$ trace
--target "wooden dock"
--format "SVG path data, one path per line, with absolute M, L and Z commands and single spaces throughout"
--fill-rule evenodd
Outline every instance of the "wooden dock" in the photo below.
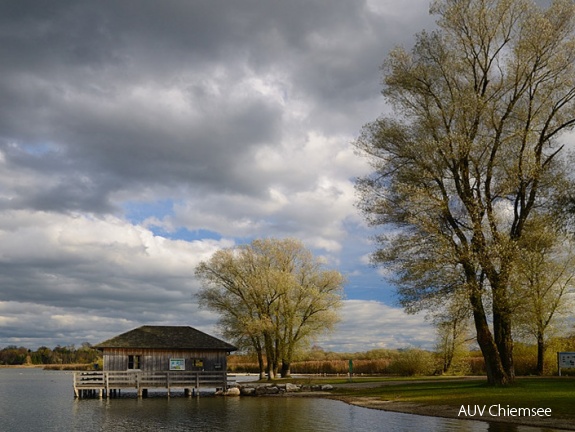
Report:
M 162 371 L 154 372 L 132 371 L 96 371 L 92 372 L 74 372 L 74 394 L 76 398 L 89 397 L 112 397 L 120 394 L 121 389 L 136 390 L 138 397 L 146 397 L 148 389 L 159 389 L 166 390 L 169 397 L 171 390 L 184 390 L 185 395 L 199 394 L 199 388 L 221 388 L 226 390 L 228 385 L 227 373 L 222 371 Z

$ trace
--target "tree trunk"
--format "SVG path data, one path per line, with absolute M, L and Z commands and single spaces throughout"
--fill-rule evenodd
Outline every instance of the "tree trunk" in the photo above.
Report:
M 261 380 L 265 378 L 265 367 L 263 355 L 263 351 L 260 347 L 257 351 L 257 355 L 259 371 L 259 379 Z
M 494 338 L 502 365 L 509 383 L 513 382 L 515 377 L 513 357 L 512 318 L 512 313 L 509 304 L 508 293 L 507 289 L 508 281 L 507 272 L 502 270 L 498 275 L 489 278 L 492 289 L 492 301 Z M 504 261 L 509 262 L 510 258 Z
M 452 356 L 448 354 L 447 353 L 445 357 L 444 355 L 444 359 L 442 373 L 445 374 L 449 372 L 451 366 L 452 360 Z
M 513 357 L 513 341 L 511 331 L 511 315 L 509 312 L 497 313 L 494 312 L 493 322 L 495 337 L 495 341 L 503 369 L 507 375 L 508 383 L 513 382 L 515 377 Z
M 288 378 L 291 376 L 291 372 L 290 368 L 291 364 L 290 363 L 285 361 L 286 360 L 282 360 L 281 377 L 284 378 Z
M 537 374 L 539 375 L 543 375 L 544 371 L 544 364 L 545 346 L 544 337 L 543 333 L 539 332 L 537 336 Z
M 280 366 L 281 350 L 281 343 L 280 341 L 277 337 L 275 338 L 274 349 L 273 369 L 274 373 L 274 379 L 278 377 L 279 375 Z
M 443 374 L 447 373 L 450 369 L 452 364 L 455 353 L 456 345 L 456 322 L 454 321 L 451 329 L 452 333 L 447 335 L 445 343 L 446 347 L 444 355 Z
M 289 336 L 289 342 L 285 345 L 283 349 L 284 353 L 282 357 L 282 364 L 281 375 L 284 379 L 291 376 L 291 364 L 293 357 L 293 347 L 296 342 L 296 338 L 292 335 Z
M 511 382 L 503 366 L 498 349 L 488 325 L 480 293 L 475 289 L 470 295 L 470 300 L 473 311 L 474 322 L 477 334 L 477 341 L 483 354 L 487 376 L 488 383 L 491 385 L 506 385 Z
M 277 370 L 276 366 L 277 362 L 275 358 L 275 352 L 272 341 L 272 338 L 270 334 L 266 332 L 264 335 L 264 340 L 266 355 L 266 369 L 268 380 L 272 380 L 276 378 L 275 374 Z

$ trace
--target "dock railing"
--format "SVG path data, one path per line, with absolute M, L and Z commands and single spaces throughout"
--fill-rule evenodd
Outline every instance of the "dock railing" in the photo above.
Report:
M 171 389 L 183 389 L 188 394 L 194 394 L 201 388 L 218 388 L 227 389 L 228 383 L 227 373 L 222 371 L 164 371 L 150 372 L 134 370 L 135 371 L 112 371 L 74 372 L 74 397 L 81 397 L 85 395 L 93 395 L 98 393 L 100 397 L 105 396 L 109 397 L 122 389 L 136 389 L 138 396 L 145 395 L 148 389 L 166 389 L 169 396 Z

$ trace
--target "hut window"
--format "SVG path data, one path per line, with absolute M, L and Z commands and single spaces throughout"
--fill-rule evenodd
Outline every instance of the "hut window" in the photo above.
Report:
M 204 360 L 202 359 L 191 359 L 192 365 L 193 368 L 197 370 L 199 369 L 203 369 L 204 365 Z
M 141 363 L 141 356 L 139 355 L 129 355 L 128 358 L 128 369 L 140 369 Z

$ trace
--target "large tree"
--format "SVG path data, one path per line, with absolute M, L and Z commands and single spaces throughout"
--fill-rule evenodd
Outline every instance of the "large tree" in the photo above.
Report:
M 195 272 L 203 285 L 199 293 L 200 304 L 220 314 L 220 322 L 225 334 L 242 343 L 249 343 L 258 354 L 261 375 L 264 357 L 266 359 L 268 378 L 275 378 L 280 368 L 283 376 L 289 375 L 291 362 L 301 345 L 331 328 L 338 320 L 338 310 L 341 305 L 341 295 L 344 279 L 340 273 L 334 270 L 325 269 L 320 260 L 316 257 L 298 241 L 293 239 L 255 239 L 251 244 L 218 251 L 208 261 L 200 263 Z
M 455 290 L 463 289 L 472 310 L 478 343 L 484 356 L 489 384 L 507 384 L 514 380 L 512 327 L 513 321 L 510 280 L 526 225 L 535 214 L 545 214 L 568 181 L 561 159 L 560 135 L 575 124 L 575 41 L 573 36 L 574 4 L 569 0 L 556 0 L 545 11 L 527 0 L 440 0 L 432 4 L 431 11 L 438 16 L 436 31 L 419 33 L 412 52 L 399 48 L 391 52 L 383 67 L 383 93 L 393 109 L 393 116 L 381 118 L 365 126 L 356 146 L 369 157 L 375 169 L 373 174 L 359 180 L 360 206 L 372 224 L 386 228 L 377 238 L 379 248 L 373 256 L 377 263 L 390 265 L 396 273 L 401 301 L 411 311 L 426 308 L 431 298 L 452 295 Z

